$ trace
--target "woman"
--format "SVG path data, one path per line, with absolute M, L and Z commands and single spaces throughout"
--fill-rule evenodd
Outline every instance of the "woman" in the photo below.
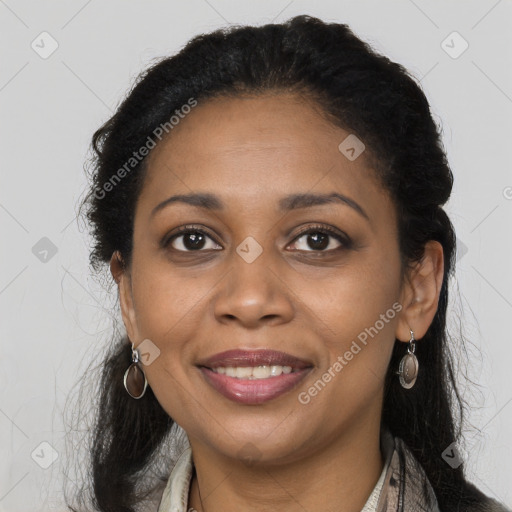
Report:
M 112 118 L 94 134 L 96 157 L 91 191 L 84 205 L 96 239 L 90 260 L 96 270 L 107 262 L 116 282 L 126 335 L 116 343 L 104 366 L 92 455 L 93 499 L 98 511 L 140 510 L 213 512 L 241 510 L 332 511 L 506 511 L 465 479 L 463 461 L 458 451 L 462 406 L 456 389 L 445 332 L 448 282 L 456 258 L 454 229 L 442 207 L 451 194 L 452 175 L 424 94 L 403 67 L 376 53 L 345 26 L 300 15 L 281 25 L 233 28 L 195 37 L 178 55 L 162 60 L 145 73 Z M 184 447 L 157 477 L 156 455 L 181 432 L 185 437 Z

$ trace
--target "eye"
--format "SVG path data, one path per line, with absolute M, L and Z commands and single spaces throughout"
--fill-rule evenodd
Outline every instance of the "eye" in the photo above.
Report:
M 162 242 L 162 246 L 166 248 L 171 245 L 174 250 L 181 252 L 191 252 L 205 250 L 218 250 L 222 248 L 210 235 L 201 229 L 191 226 L 185 226 L 178 228 L 178 232 L 169 237 L 166 237 Z
M 294 240 L 295 250 L 310 252 L 328 252 L 343 248 L 349 248 L 351 244 L 350 239 L 345 235 L 325 226 L 313 226 L 302 231 Z
M 350 238 L 343 233 L 326 226 L 321 225 L 319 226 L 311 226 L 301 231 L 290 247 L 294 250 L 308 252 L 328 252 L 350 248 L 351 244 Z M 161 244 L 163 248 L 167 248 L 171 246 L 173 250 L 180 252 L 199 252 L 203 250 L 221 250 L 222 248 L 207 231 L 194 226 L 182 226 L 173 234 L 164 238 Z

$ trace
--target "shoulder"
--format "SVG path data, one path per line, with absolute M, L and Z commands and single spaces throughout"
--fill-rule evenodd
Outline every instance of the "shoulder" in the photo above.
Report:
M 453 512 L 440 509 L 437 500 L 435 492 L 423 468 L 405 442 L 400 437 L 393 437 L 394 444 L 396 455 L 396 475 L 401 474 L 404 485 L 400 490 L 402 491 L 405 506 L 405 510 L 425 510 L 435 512 Z M 477 488 L 474 484 L 467 482 L 466 487 L 466 494 L 471 502 L 466 505 L 461 504 L 457 505 L 457 512 L 512 512 L 512 510 L 491 497 L 487 496 Z M 418 501 L 418 496 L 422 496 L 421 503 Z M 409 509 L 408 504 L 415 505 Z

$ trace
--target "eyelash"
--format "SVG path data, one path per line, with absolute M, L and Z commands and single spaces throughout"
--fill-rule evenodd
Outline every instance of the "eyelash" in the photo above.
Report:
M 320 224 L 316 225 L 310 226 L 299 231 L 294 238 L 293 241 L 294 242 L 301 238 L 305 235 L 309 234 L 314 233 L 326 234 L 334 238 L 339 242 L 340 242 L 341 246 L 334 249 L 327 250 L 315 250 L 305 251 L 303 252 L 322 253 L 332 253 L 337 251 L 344 250 L 348 249 L 352 247 L 352 241 L 347 235 L 343 233 L 343 234 L 332 228 Z M 301 252 L 300 249 L 296 251 Z
M 339 232 L 325 225 L 314 225 L 300 230 L 293 239 L 292 243 L 297 241 L 305 235 L 315 233 L 319 233 L 328 235 L 336 239 L 342 245 L 334 249 L 327 250 L 316 250 L 312 249 L 308 251 L 298 250 L 295 252 L 320 253 L 331 253 L 337 251 L 349 249 L 352 247 L 352 241 L 347 235 L 339 233 Z M 186 234 L 195 233 L 199 233 L 206 236 L 211 239 L 217 244 L 220 245 L 210 233 L 194 225 L 187 225 L 179 228 L 177 230 L 173 235 L 164 237 L 161 244 L 162 248 L 166 248 L 177 238 Z M 176 249 L 174 249 L 176 252 L 183 253 L 204 252 L 204 249 L 200 249 L 196 251 L 190 250 L 185 251 Z

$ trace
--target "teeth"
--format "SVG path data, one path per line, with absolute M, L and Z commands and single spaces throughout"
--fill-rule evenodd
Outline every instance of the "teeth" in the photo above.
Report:
M 251 376 L 252 374 L 252 368 L 248 367 L 238 367 L 236 368 L 235 369 L 235 376 L 238 378 L 247 378 Z
M 292 367 L 275 365 L 271 366 L 265 365 L 254 367 L 218 367 L 212 369 L 214 372 L 241 379 L 264 379 L 281 375 L 282 374 L 288 374 L 292 372 Z

